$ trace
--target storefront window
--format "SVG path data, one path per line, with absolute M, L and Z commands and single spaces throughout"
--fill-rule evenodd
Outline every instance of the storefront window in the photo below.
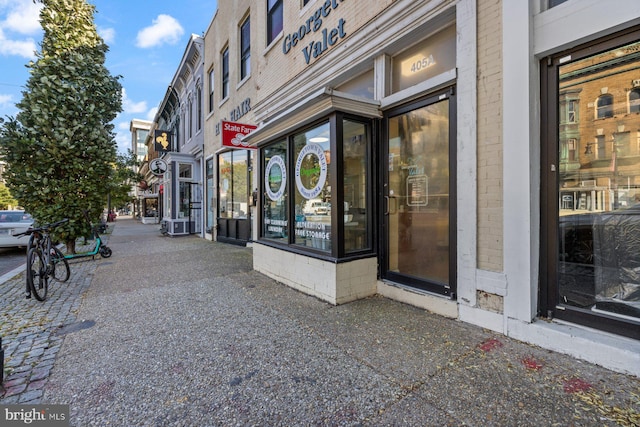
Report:
M 248 167 L 250 163 L 250 152 L 245 150 L 236 150 L 220 154 L 218 162 L 219 168 L 219 216 L 222 218 L 227 218 L 246 219 L 249 211 L 249 202 L 248 185 L 250 178 Z
M 293 136 L 295 167 L 294 171 L 295 179 L 295 244 L 324 251 L 331 252 L 331 191 L 329 171 L 330 157 L 330 127 L 328 122 L 318 127 Z
M 180 198 L 179 203 L 178 218 L 189 218 L 190 210 L 191 188 L 191 183 L 183 181 L 179 181 L 179 188 Z
M 214 198 L 214 174 L 213 159 L 208 159 L 206 162 L 206 181 L 207 203 L 207 219 L 206 228 L 208 233 L 212 233 L 212 229 L 215 223 L 214 218 L 215 201 Z
M 297 250 L 307 250 L 322 257 L 340 258 L 372 250 L 370 166 L 371 125 L 368 119 L 346 119 L 342 113 L 336 113 L 326 122 L 303 131 L 294 132 L 286 138 L 264 146 L 262 150 L 262 215 L 261 238 L 284 245 L 292 245 Z
M 190 180 L 192 176 L 192 165 L 187 163 L 178 163 L 179 175 L 178 189 L 179 195 L 177 217 L 180 218 L 189 218 L 190 214 L 191 190 L 191 185 Z
M 347 120 L 343 120 L 343 162 L 344 184 L 344 212 L 343 216 L 345 237 L 344 244 L 346 252 L 361 250 L 370 246 L 367 238 L 368 220 L 367 211 L 369 190 L 367 169 L 368 161 L 366 141 L 368 141 L 365 124 Z
M 281 141 L 270 146 L 263 151 L 263 167 L 265 180 L 264 184 L 265 190 L 265 195 L 263 203 L 263 224 L 262 233 L 265 238 L 282 241 L 286 243 L 288 238 L 287 191 L 287 146 L 286 141 Z
M 557 223 L 559 236 L 557 262 L 558 303 L 574 310 L 582 310 L 592 315 L 604 315 L 626 321 L 640 319 L 640 159 L 640 135 L 637 115 L 628 113 L 631 86 L 640 87 L 636 69 L 640 64 L 636 54 L 640 48 L 640 42 L 635 42 L 593 55 L 570 62 L 559 65 L 557 90 L 558 108 L 562 108 L 562 101 L 567 93 L 577 94 L 576 103 L 587 113 L 578 115 L 573 123 L 559 123 L 557 148 L 558 168 L 557 196 L 558 206 Z M 566 146 L 574 149 L 573 157 L 565 154 Z

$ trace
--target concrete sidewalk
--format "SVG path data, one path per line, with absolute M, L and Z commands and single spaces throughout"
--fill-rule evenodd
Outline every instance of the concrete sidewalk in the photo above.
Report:
M 640 421 L 640 379 L 611 371 L 378 296 L 336 307 L 292 290 L 252 270 L 251 249 L 206 241 L 195 237 L 161 237 L 157 227 L 119 218 L 109 242 L 114 256 L 72 267 L 72 284 L 53 290 L 53 298 L 43 304 L 30 301 L 15 309 L 4 301 L 11 283 L 2 284 L 2 335 L 9 350 L 9 369 L 1 404 L 18 402 L 69 404 L 73 426 L 198 426 L 387 425 L 391 426 L 470 425 L 522 426 L 569 425 L 592 426 L 637 425 Z M 33 352 L 17 361 L 16 350 L 28 346 Z M 27 396 L 31 388 L 45 391 Z M 19 381 L 21 371 L 31 374 Z M 42 374 L 32 375 L 36 366 Z

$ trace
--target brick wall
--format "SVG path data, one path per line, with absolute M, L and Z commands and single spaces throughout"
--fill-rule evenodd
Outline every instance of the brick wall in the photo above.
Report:
M 478 5 L 478 105 L 477 120 L 478 156 L 478 268 L 498 272 L 503 270 L 503 199 L 502 172 L 503 168 L 502 135 L 502 37 L 501 22 L 502 0 L 482 0 Z

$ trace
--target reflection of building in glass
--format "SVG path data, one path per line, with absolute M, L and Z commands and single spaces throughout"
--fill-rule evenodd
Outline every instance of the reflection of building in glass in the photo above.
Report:
M 638 70 L 640 63 L 640 43 L 634 43 L 604 53 L 573 62 L 560 68 L 559 79 L 559 142 L 560 204 L 561 214 L 576 211 L 609 211 L 626 207 L 632 204 L 640 186 L 640 82 Z

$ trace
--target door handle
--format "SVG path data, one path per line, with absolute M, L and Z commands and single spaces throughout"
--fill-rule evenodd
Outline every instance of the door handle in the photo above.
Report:
M 397 203 L 396 198 L 395 196 L 384 196 L 386 203 L 386 210 L 384 213 L 385 217 L 392 213 L 395 213 L 397 209 L 397 205 L 393 207 L 393 212 L 391 212 L 391 204 L 392 200 L 396 203 Z

